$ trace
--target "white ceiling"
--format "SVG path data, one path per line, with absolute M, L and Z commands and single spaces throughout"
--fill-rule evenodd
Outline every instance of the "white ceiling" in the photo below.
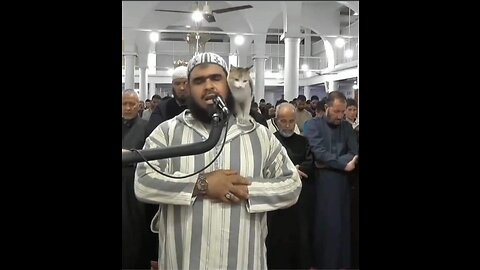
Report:
M 213 27 L 224 32 L 245 33 L 261 33 L 283 31 L 283 23 L 284 17 L 282 9 L 289 10 L 290 5 L 301 5 L 300 24 L 302 28 L 312 29 L 318 36 L 338 35 L 343 27 L 347 26 L 349 19 L 352 24 L 357 20 L 359 16 L 353 16 L 354 11 L 358 12 L 358 1 L 303 1 L 295 2 L 279 1 L 275 2 L 259 1 L 207 1 L 212 10 L 244 5 L 252 5 L 253 8 L 219 14 L 214 13 L 217 22 L 208 23 L 204 20 L 200 23 L 200 27 Z M 187 31 L 186 25 L 195 26 L 191 18 L 191 14 L 155 11 L 155 9 L 166 9 L 188 11 L 193 11 L 196 1 L 123 1 L 123 40 L 126 50 L 132 50 L 136 48 L 148 46 L 148 40 L 142 38 L 146 32 L 162 30 L 172 28 Z M 341 14 L 348 14 L 349 7 L 353 9 L 350 16 Z M 206 1 L 198 1 L 202 6 Z M 354 36 L 358 33 L 350 33 Z

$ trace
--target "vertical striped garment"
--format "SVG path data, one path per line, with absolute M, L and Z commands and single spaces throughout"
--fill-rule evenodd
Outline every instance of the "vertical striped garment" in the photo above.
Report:
M 217 202 L 201 196 L 193 197 L 192 195 L 198 175 L 180 179 L 168 178 L 156 172 L 145 163 L 139 163 L 136 170 L 135 185 L 135 194 L 140 201 L 160 204 L 159 210 L 151 225 L 159 232 L 159 269 L 267 269 L 265 240 L 267 235 L 266 212 L 291 206 L 297 202 L 302 186 L 299 174 L 284 148 L 273 134 L 265 127 L 257 123 L 247 128 L 235 125 L 235 118 L 230 117 L 225 145 L 217 160 L 203 172 L 207 173 L 219 169 L 229 169 L 236 170 L 243 176 L 249 179 L 252 183 L 249 187 L 249 199 L 238 204 Z M 181 145 L 203 141 L 209 136 L 209 131 L 186 110 L 183 113 L 159 125 L 146 140 L 144 149 Z M 151 163 L 162 171 L 175 176 L 183 176 L 200 170 L 212 160 L 220 150 L 223 142 L 225 128 L 217 146 L 203 154 L 152 161 Z

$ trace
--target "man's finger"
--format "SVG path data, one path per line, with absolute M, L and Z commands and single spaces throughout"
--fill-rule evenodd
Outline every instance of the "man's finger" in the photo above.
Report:
M 225 198 L 226 198 L 228 202 L 232 203 L 236 203 L 240 202 L 240 199 L 231 192 L 227 192 L 229 193 L 225 194 Z
M 301 171 L 302 170 L 297 169 L 298 172 L 301 177 L 308 178 L 308 175 Z
M 235 177 L 235 179 L 230 183 L 235 184 L 239 185 L 237 184 L 250 185 L 251 183 L 251 181 L 246 178 L 239 175 L 240 176 Z
M 231 187 L 230 191 L 236 196 L 237 196 L 237 198 L 245 200 L 246 198 L 247 200 L 249 196 L 248 192 L 248 188 L 244 185 L 236 185 L 232 187 Z

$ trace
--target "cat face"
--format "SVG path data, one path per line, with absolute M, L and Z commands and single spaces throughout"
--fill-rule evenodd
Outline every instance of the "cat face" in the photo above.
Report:
M 228 82 L 232 89 L 230 90 L 234 91 L 234 90 L 246 88 L 249 83 L 251 79 L 250 74 L 250 70 L 253 66 L 247 67 L 249 68 L 235 67 L 231 66 L 228 78 Z

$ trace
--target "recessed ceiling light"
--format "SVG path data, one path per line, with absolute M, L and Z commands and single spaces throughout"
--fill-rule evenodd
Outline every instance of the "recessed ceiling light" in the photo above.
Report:
M 159 41 L 159 33 L 157 32 L 151 32 L 150 35 L 150 39 L 153 43 L 154 41 L 154 43 Z
M 245 39 L 242 35 L 238 35 L 236 36 L 235 36 L 234 40 L 235 44 L 239 46 L 243 44 L 245 40 Z
M 353 50 L 349 49 L 345 50 L 345 56 L 346 58 L 350 58 L 353 57 Z
M 200 22 L 203 18 L 202 12 L 198 10 L 195 10 L 192 14 L 192 19 L 196 22 Z
M 339 48 L 343 47 L 345 44 L 345 40 L 342 38 L 340 37 L 335 40 L 335 45 Z

